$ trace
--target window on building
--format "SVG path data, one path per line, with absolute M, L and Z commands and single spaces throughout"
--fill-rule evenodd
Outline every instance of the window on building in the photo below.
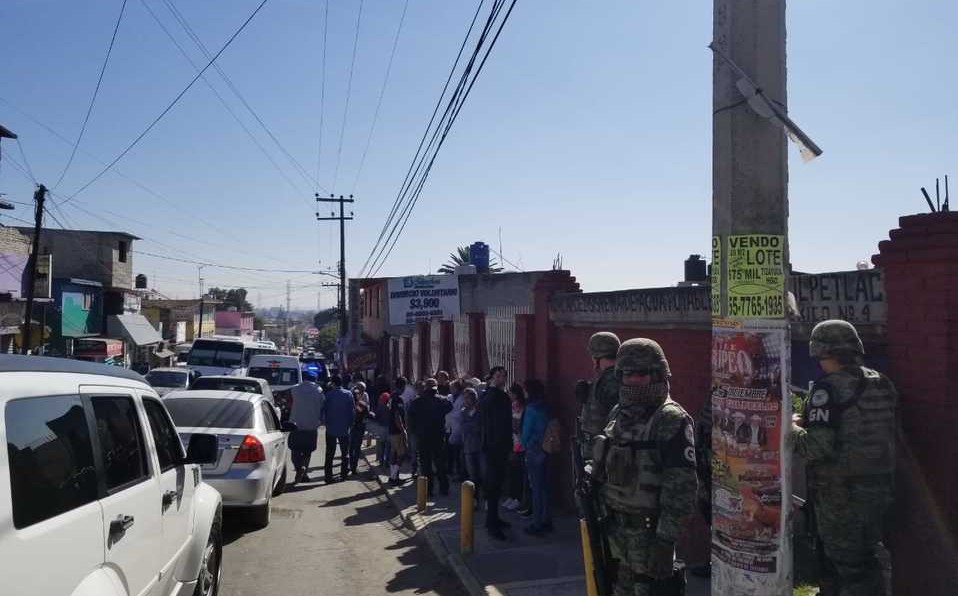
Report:
M 23 528 L 74 509 L 97 499 L 97 477 L 89 428 L 79 396 L 56 396 L 13 400 L 6 405 L 5 418 L 13 520 L 15 528 Z
M 123 262 L 123 263 L 127 262 L 128 252 L 128 243 L 125 241 L 119 241 L 118 245 L 119 253 L 119 262 Z

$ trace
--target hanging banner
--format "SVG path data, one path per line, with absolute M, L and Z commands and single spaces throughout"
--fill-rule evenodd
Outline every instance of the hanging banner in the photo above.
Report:
M 784 249 L 785 240 L 783 235 L 750 234 L 748 235 L 728 235 L 726 256 L 728 267 L 728 317 L 776 319 L 785 317 L 784 291 L 785 287 Z
M 450 319 L 460 313 L 460 300 L 458 275 L 438 275 L 395 278 L 388 279 L 390 325 L 405 325 L 435 318 Z
M 789 366 L 785 323 L 766 322 L 760 327 L 717 321 L 713 326 L 711 399 L 713 419 L 712 446 L 712 531 L 713 593 L 741 596 L 780 594 L 790 581 L 791 549 L 786 523 L 787 509 L 791 501 L 786 480 L 789 474 L 787 454 L 783 452 L 787 422 L 791 416 L 789 400 L 784 398 Z

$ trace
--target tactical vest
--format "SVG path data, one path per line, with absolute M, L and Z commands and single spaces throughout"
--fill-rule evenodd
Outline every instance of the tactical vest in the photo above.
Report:
M 597 435 L 602 433 L 607 423 L 610 412 L 610 407 L 604 404 L 599 398 L 601 392 L 608 389 L 607 384 L 615 382 L 614 366 L 605 369 L 591 385 L 588 400 L 583 404 L 582 413 L 582 430 L 590 435 Z
M 840 419 L 835 441 L 836 459 L 823 464 L 818 472 L 824 476 L 861 477 L 893 474 L 895 461 L 895 428 L 896 391 L 888 379 L 876 371 L 861 366 L 862 377 L 858 383 L 853 396 L 848 402 L 839 403 Z
M 605 454 L 595 454 L 602 463 L 605 481 L 602 485 L 602 496 L 606 504 L 617 511 L 640 514 L 659 509 L 663 470 L 656 456 L 658 444 L 655 438 L 656 425 L 666 408 L 682 408 L 668 397 L 646 421 L 632 423 L 627 426 L 623 424 L 619 408 L 614 409 L 609 422 L 605 429 Z

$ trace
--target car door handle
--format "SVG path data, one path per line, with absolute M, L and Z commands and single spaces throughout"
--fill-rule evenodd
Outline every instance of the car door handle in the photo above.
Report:
M 111 537 L 124 534 L 126 530 L 127 530 L 134 525 L 134 517 L 130 515 L 120 515 L 110 523 L 110 528 L 109 532 Z
M 162 498 L 162 502 L 163 510 L 171 506 L 178 493 L 174 490 L 170 490 L 163 493 Z

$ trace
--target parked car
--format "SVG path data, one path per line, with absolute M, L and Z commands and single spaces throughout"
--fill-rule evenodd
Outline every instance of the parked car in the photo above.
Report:
M 268 383 L 265 379 L 250 377 L 244 377 L 221 375 L 202 376 L 194 380 L 188 388 L 190 390 L 208 390 L 256 393 L 264 396 L 267 401 L 275 405 L 274 397 L 271 389 Z
M 201 479 L 200 465 L 216 462 L 217 437 L 203 433 L 191 434 L 186 453 L 163 402 L 139 374 L 117 367 L 72 360 L 27 356 L 0 355 L 0 437 L 7 445 L 0 452 L 0 555 L 4 595 L 126 596 L 130 594 L 215 596 L 220 583 L 222 546 L 221 495 Z
M 291 388 L 302 382 L 302 373 L 298 357 L 292 356 L 270 354 L 272 355 L 256 355 L 251 358 L 249 367 L 246 376 L 263 379 L 267 381 L 273 393 L 276 405 L 281 409 L 283 421 L 288 419 L 291 407 Z
M 194 381 L 198 378 L 194 372 L 186 368 L 178 367 L 159 367 L 153 369 L 146 373 L 145 379 L 156 391 L 160 397 L 173 390 L 187 388 Z
M 195 433 L 208 433 L 216 435 L 218 440 L 218 453 L 214 462 L 203 466 L 203 479 L 222 493 L 223 507 L 247 509 L 253 524 L 259 527 L 268 526 L 270 519 L 270 504 L 272 497 L 281 493 L 285 489 L 287 470 L 287 433 L 296 428 L 294 424 L 280 421 L 273 407 L 262 395 L 251 393 L 198 390 L 169 392 L 164 400 L 182 440 L 188 442 Z

